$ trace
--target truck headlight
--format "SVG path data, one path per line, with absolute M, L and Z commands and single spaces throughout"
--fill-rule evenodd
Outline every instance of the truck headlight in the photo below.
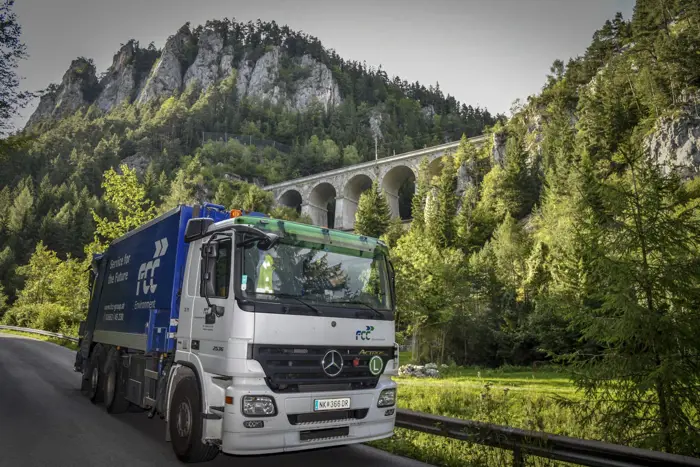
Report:
M 242 397 L 242 411 L 243 415 L 251 417 L 265 417 L 277 415 L 277 409 L 273 398 L 269 396 L 253 396 L 247 395 Z
M 395 387 L 390 389 L 386 389 L 382 390 L 378 398 L 377 407 L 381 408 L 383 407 L 387 407 L 395 405 L 396 399 L 396 391 Z

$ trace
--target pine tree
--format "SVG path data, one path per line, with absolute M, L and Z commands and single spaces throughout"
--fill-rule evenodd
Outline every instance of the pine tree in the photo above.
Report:
M 102 186 L 104 190 L 104 198 L 111 212 L 108 217 L 102 217 L 93 209 L 92 214 L 96 227 L 93 243 L 86 246 L 86 253 L 88 257 L 93 253 L 103 250 L 108 243 L 153 218 L 156 214 L 156 209 L 153 203 L 146 198 L 146 191 L 137 178 L 135 169 L 131 169 L 123 163 L 120 167 L 121 175 L 112 169 L 105 172 Z
M 359 235 L 364 235 L 370 237 L 378 238 L 386 232 L 389 226 L 391 215 L 389 206 L 384 193 L 380 190 L 376 181 L 374 181 L 371 188 L 362 193 L 359 200 L 355 218 L 355 233 Z
M 5 313 L 8 300 L 7 296 L 4 292 L 4 288 L 2 284 L 0 282 L 0 320 L 4 314 Z
M 575 365 L 574 381 L 586 396 L 586 412 L 597 419 L 606 434 L 615 441 L 697 456 L 700 441 L 694 412 L 700 405 L 697 380 L 700 375 L 695 359 L 700 352 L 700 323 L 696 312 L 700 297 L 700 219 L 698 215 L 700 192 L 689 190 L 693 185 L 683 185 L 675 175 L 666 175 L 636 144 L 622 145 L 615 158 L 627 170 L 603 179 L 590 166 L 582 168 L 581 199 L 573 217 L 572 248 L 552 265 L 557 272 L 555 288 L 560 290 L 558 306 L 566 311 L 571 325 L 582 333 L 583 339 L 597 344 L 594 352 L 572 352 L 567 359 Z
M 164 197 L 161 210 L 164 211 L 174 208 L 179 204 L 193 204 L 201 201 L 204 182 L 204 178 L 201 173 L 202 167 L 200 159 L 196 157 L 178 171 L 170 186 L 170 190 L 167 196 Z
M 479 236 L 477 231 L 479 227 L 475 220 L 475 210 L 478 200 L 478 191 L 476 187 L 470 184 L 465 190 L 462 197 L 461 206 L 456 219 L 456 233 L 459 245 L 466 254 L 481 246 L 478 242 Z
M 382 241 L 384 241 L 390 249 L 394 248 L 401 237 L 406 234 L 406 230 L 403 223 L 402 218 L 396 217 L 392 218 L 386 231 L 381 237 Z
M 420 161 L 418 172 L 418 176 L 416 181 L 415 192 L 413 197 L 411 206 L 412 222 L 411 228 L 423 229 L 424 213 L 426 197 L 429 190 L 429 171 L 428 169 L 429 163 L 426 157 Z
M 455 239 L 455 217 L 457 213 L 457 197 L 456 193 L 457 183 L 457 175 L 456 171 L 455 160 L 448 156 L 443 159 L 443 167 L 436 190 L 436 194 L 437 212 L 435 221 L 435 225 L 431 228 L 435 239 L 440 247 L 453 246 Z
M 15 69 L 19 66 L 19 61 L 27 58 L 26 47 L 20 39 L 22 29 L 17 20 L 16 14 L 12 9 L 15 0 L 3 0 L 0 4 L 0 43 L 0 49 L 2 53 L 2 60 L 0 60 L 0 135 L 11 126 L 10 119 L 17 114 L 18 110 L 24 106 L 32 96 L 30 92 L 18 92 L 20 81 Z

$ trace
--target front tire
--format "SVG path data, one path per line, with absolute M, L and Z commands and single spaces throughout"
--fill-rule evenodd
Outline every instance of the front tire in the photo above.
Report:
M 100 363 L 102 360 L 102 347 L 99 343 L 93 349 L 88 361 L 84 375 L 84 393 L 91 402 L 95 404 L 102 402 L 103 393 L 101 389 L 104 377 L 103 376 Z
M 181 379 L 176 385 L 170 407 L 168 421 L 170 435 L 174 452 L 180 461 L 191 463 L 202 462 L 214 459 L 219 451 L 218 446 L 205 444 L 201 442 L 203 423 L 201 407 L 201 397 L 197 381 L 194 376 L 190 374 Z
M 109 351 L 107 356 L 104 373 L 103 390 L 103 397 L 107 412 L 113 414 L 118 414 L 126 412 L 129 409 L 130 403 L 125 397 L 126 385 L 123 377 L 124 371 L 119 361 L 119 352 L 114 348 Z

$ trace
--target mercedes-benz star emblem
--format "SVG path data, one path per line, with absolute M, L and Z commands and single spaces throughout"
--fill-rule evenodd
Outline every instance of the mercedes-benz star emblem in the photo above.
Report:
M 343 359 L 341 354 L 336 350 L 329 350 L 324 356 L 321 362 L 322 370 L 323 368 L 324 373 L 330 377 L 334 377 L 340 374 L 342 370 L 343 366 Z

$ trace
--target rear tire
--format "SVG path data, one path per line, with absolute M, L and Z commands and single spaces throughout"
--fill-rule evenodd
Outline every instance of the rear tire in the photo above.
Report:
M 219 447 L 202 443 L 203 418 L 201 408 L 201 396 L 196 377 L 190 374 L 186 376 L 178 382 L 175 388 L 170 407 L 168 421 L 170 436 L 174 452 L 180 461 L 191 463 L 210 461 L 216 457 L 219 451 Z
M 129 409 L 130 403 L 125 397 L 126 387 L 126 382 L 124 376 L 124 368 L 120 365 L 119 352 L 113 347 L 108 353 L 105 365 L 103 387 L 103 397 L 107 412 L 113 414 L 118 414 L 126 412 Z
M 102 346 L 99 344 L 93 348 L 86 366 L 84 376 L 84 382 L 85 388 L 84 393 L 91 402 L 95 404 L 102 402 L 103 391 L 101 389 L 104 378 L 101 368 L 100 362 L 102 361 Z

